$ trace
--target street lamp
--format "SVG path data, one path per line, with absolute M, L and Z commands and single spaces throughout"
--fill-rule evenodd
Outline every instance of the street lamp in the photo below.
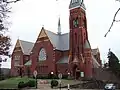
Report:
M 53 72 L 50 73 L 53 75 Z
M 68 71 L 68 80 L 70 77 L 70 73 Z
M 51 76 L 53 80 L 53 74 L 55 73 L 51 72 Z

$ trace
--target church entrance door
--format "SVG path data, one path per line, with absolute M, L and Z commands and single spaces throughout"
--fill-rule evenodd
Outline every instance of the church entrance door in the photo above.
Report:
M 73 67 L 73 76 L 75 79 L 79 79 L 80 77 L 80 70 L 78 70 L 78 65 L 74 64 Z

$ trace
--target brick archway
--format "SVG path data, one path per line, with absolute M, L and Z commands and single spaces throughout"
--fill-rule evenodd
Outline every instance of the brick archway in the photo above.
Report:
M 76 80 L 77 79 L 80 77 L 80 69 L 78 72 L 79 66 L 77 64 L 73 64 L 72 70 L 73 74 L 73 76 Z

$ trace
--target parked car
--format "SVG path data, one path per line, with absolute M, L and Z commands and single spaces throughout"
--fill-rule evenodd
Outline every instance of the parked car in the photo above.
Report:
M 116 86 L 112 83 L 110 84 L 106 84 L 104 88 L 104 90 L 115 90 L 116 88 Z

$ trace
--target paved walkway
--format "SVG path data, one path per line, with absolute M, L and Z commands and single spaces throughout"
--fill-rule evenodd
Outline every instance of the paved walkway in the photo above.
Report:
M 61 89 L 51 89 L 50 85 L 50 81 L 52 80 L 40 80 L 39 78 L 38 83 L 38 87 L 37 85 L 38 89 L 22 89 L 25 90 L 59 90 Z M 66 86 L 69 82 L 70 85 L 80 83 L 80 81 L 78 81 L 72 80 L 74 81 L 70 80 L 62 80 L 62 86 Z M 72 90 L 104 90 L 102 89 L 69 89 Z M 69 90 L 66 88 L 62 88 L 61 90 Z
M 52 81 L 48 79 L 49 80 L 43 80 L 39 79 L 38 82 L 38 88 L 46 89 L 47 88 L 51 89 L 50 83 Z M 81 81 L 75 80 L 61 80 L 61 86 L 67 86 L 69 84 L 70 85 L 82 83 Z
M 23 89 L 26 90 L 61 90 L 59 89 Z M 72 90 L 104 90 L 102 89 L 69 89 Z M 63 90 L 69 90 L 67 89 L 60 89 Z M 118 90 L 118 89 L 117 88 L 117 90 Z

